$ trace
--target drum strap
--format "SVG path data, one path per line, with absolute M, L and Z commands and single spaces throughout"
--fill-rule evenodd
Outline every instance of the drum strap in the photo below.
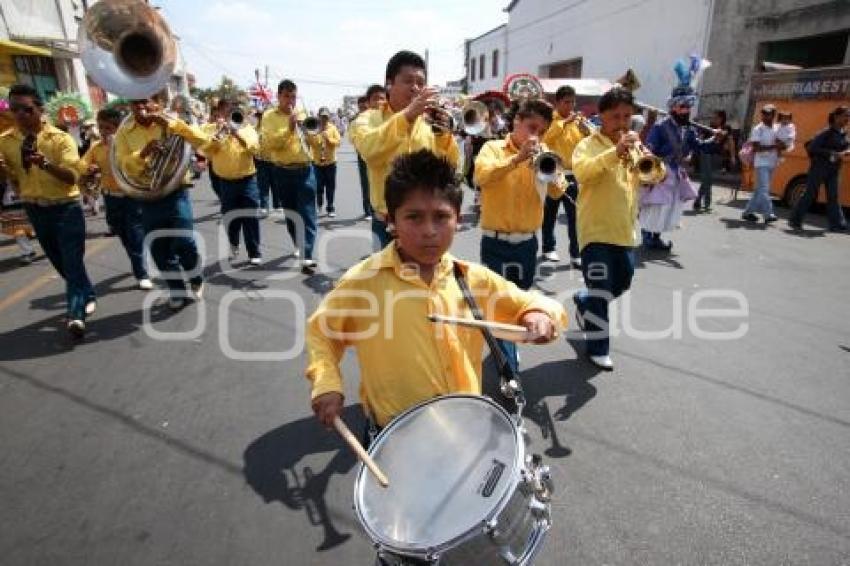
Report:
M 495 361 L 501 382 L 501 390 L 505 395 L 514 399 L 521 414 L 523 408 L 525 404 L 525 400 L 519 376 L 515 369 L 509 364 L 503 351 L 489 329 L 480 328 Z M 453 268 L 455 278 L 466 302 L 474 318 L 478 320 L 484 320 L 480 309 L 471 292 L 459 263 L 455 262 Z

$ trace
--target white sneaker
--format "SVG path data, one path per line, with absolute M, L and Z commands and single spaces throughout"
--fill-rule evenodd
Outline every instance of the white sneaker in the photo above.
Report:
M 316 270 L 317 262 L 311 259 L 304 259 L 301 264 L 301 269 L 302 273 L 310 275 L 314 274 Z
M 284 209 L 282 208 L 277 208 L 273 209 L 274 216 L 284 216 Z
M 573 257 L 575 258 L 571 258 L 570 263 L 573 268 L 577 269 L 581 269 L 582 265 L 581 259 L 578 257 Z
M 82 337 L 85 331 L 85 325 L 84 321 L 77 319 L 69 320 L 66 327 L 69 333 L 76 337 Z
M 239 247 L 237 246 L 231 246 L 230 249 L 230 259 L 235 259 L 239 254 Z
M 249 262 L 251 265 L 258 266 L 262 264 L 262 258 L 260 257 L 252 257 L 254 258 L 250 258 Z
M 181 309 L 184 305 L 184 299 L 177 297 L 171 297 L 168 301 L 168 306 L 172 311 L 176 311 Z
M 205 285 L 203 281 L 199 283 L 190 283 L 191 290 L 194 296 L 195 300 L 199 302 L 203 300 L 203 296 Z
M 337 216 L 335 212 L 328 212 L 327 214 L 329 218 L 335 218 Z
M 85 314 L 87 315 L 91 315 L 95 313 L 96 311 L 97 305 L 95 300 L 89 300 L 85 305 Z
M 551 252 L 546 252 L 543 254 L 543 258 L 547 261 L 555 262 L 559 262 L 560 258 L 557 252 L 555 251 L 549 251 Z
M 609 355 L 600 356 L 596 356 L 590 355 L 589 358 L 592 363 L 599 368 L 605 371 L 612 371 L 614 368 L 614 363 Z
M 366 221 L 371 221 L 372 219 L 372 215 L 366 215 L 362 218 Z
M 299 249 L 295 249 L 295 250 L 292 255 L 293 255 L 293 257 L 297 259 L 300 258 L 300 251 Z
M 138 281 L 138 287 L 142 290 L 151 290 L 153 289 L 153 285 L 152 281 L 148 278 L 143 278 Z

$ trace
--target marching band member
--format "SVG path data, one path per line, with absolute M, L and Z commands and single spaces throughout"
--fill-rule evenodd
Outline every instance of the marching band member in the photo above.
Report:
M 373 209 L 372 232 L 381 248 L 385 247 L 389 240 L 385 194 L 385 183 L 393 158 L 425 148 L 447 157 L 456 167 L 459 157 L 459 149 L 452 133 L 446 127 L 435 133 L 430 123 L 422 115 L 438 103 L 437 90 L 425 86 L 427 79 L 425 62 L 418 54 L 408 51 L 400 51 L 391 57 L 387 65 L 385 76 L 388 95 L 387 104 L 359 115 L 352 129 L 352 140 L 357 150 L 366 162 L 369 174 L 370 200 Z
M 43 102 L 35 89 L 27 85 L 15 84 L 9 90 L 10 110 L 15 120 L 15 127 L 0 134 L 0 177 L 16 179 L 26 213 L 42 248 L 53 266 L 66 283 L 67 329 L 74 337 L 81 337 L 85 331 L 85 318 L 96 309 L 95 294 L 84 265 L 85 243 L 85 220 L 79 200 L 80 191 L 77 185 L 79 156 L 76 144 L 70 135 L 47 123 L 43 116 Z
M 330 111 L 325 107 L 321 107 L 318 113 L 320 124 L 320 133 L 309 136 L 313 160 L 316 172 L 317 184 L 317 207 L 321 208 L 323 204 L 323 196 L 327 200 L 326 210 L 328 217 L 332 218 L 336 216 L 334 201 L 336 186 L 336 151 L 342 139 L 338 129 L 331 121 Z
M 307 340 L 309 359 L 306 375 L 311 382 L 312 409 L 322 424 L 329 427 L 343 407 L 343 379 L 339 365 L 347 345 L 355 346 L 360 368 L 360 398 L 371 423 L 381 428 L 411 406 L 436 396 L 457 393 L 481 394 L 483 334 L 478 330 L 447 326 L 436 327 L 425 318 L 432 313 L 471 317 L 454 272 L 457 266 L 487 319 L 524 325 L 532 334 L 530 341 L 542 343 L 554 340 L 558 328 L 566 328 L 566 313 L 560 304 L 541 295 L 524 291 L 481 265 L 458 260 L 448 253 L 457 228 L 463 192 L 455 180 L 455 165 L 425 149 L 397 157 L 385 180 L 387 220 L 396 226 L 396 240 L 350 269 L 323 300 L 307 323 Z M 392 320 L 402 321 L 400 325 L 387 324 Z
M 349 137 L 353 145 L 357 129 L 357 118 L 366 111 L 381 108 L 386 102 L 386 90 L 382 85 L 374 84 L 367 89 L 366 94 L 362 97 L 358 98 L 358 113 L 352 121 L 349 127 Z M 363 219 L 371 222 L 373 213 L 370 199 L 370 192 L 367 166 L 360 153 L 356 150 L 364 214 Z
M 278 213 L 282 213 L 282 203 L 273 183 L 273 166 L 269 161 L 264 149 L 261 136 L 259 138 L 259 146 L 254 158 L 258 188 L 260 196 L 260 212 L 262 216 L 266 216 L 272 212 Z M 255 114 L 256 122 L 255 129 L 259 135 L 262 129 L 262 121 L 263 111 L 258 110 Z
M 122 192 L 112 172 L 109 155 L 114 136 L 121 122 L 122 116 L 116 109 L 106 108 L 99 111 L 96 116 L 98 128 L 101 134 L 101 139 L 93 143 L 80 161 L 80 173 L 87 176 L 100 175 L 100 185 L 106 209 L 106 220 L 114 234 L 118 236 L 130 261 L 133 274 L 137 280 L 140 289 L 151 290 L 153 286 L 146 269 L 143 248 L 144 232 L 141 207 L 138 201 L 128 197 Z
M 577 309 L 576 318 L 581 329 L 591 334 L 586 341 L 586 351 L 591 362 L 601 369 L 609 371 L 613 369 L 613 363 L 609 355 L 608 303 L 629 289 L 634 271 L 639 178 L 635 171 L 623 162 L 629 151 L 639 139 L 638 133 L 628 131 L 635 105 L 631 92 L 618 86 L 600 97 L 598 104 L 601 128 L 577 144 L 572 160 L 574 173 L 580 187 L 577 203 L 577 224 L 582 267 L 586 288 L 573 296 Z
M 151 254 L 157 267 L 163 274 L 170 293 L 168 304 L 173 311 L 184 307 L 187 296 L 185 280 L 182 275 L 176 276 L 181 270 L 188 274 L 197 271 L 189 280 L 190 288 L 195 300 L 200 301 L 203 297 L 204 282 L 201 272 L 203 263 L 193 236 L 193 219 L 191 201 L 186 188 L 192 186 L 188 178 L 183 180 L 183 186 L 157 200 L 141 200 L 142 222 L 146 236 L 158 230 L 182 230 L 187 235 L 155 237 L 151 244 Z M 203 133 L 195 127 L 191 127 L 178 118 L 166 118 L 160 113 L 167 99 L 163 91 L 144 99 L 133 100 L 130 104 L 132 118 L 123 124 L 115 134 L 116 156 L 119 167 L 131 177 L 142 178 L 149 169 L 151 162 L 162 147 L 162 139 L 165 134 L 179 135 L 196 147 L 203 144 L 206 139 Z
M 277 92 L 278 98 L 278 107 L 268 109 L 263 115 L 260 132 L 261 138 L 261 150 L 273 165 L 272 177 L 273 191 L 277 191 L 281 198 L 284 209 L 298 215 L 303 223 L 305 236 L 303 243 L 298 241 L 295 222 L 287 216 L 286 221 L 287 229 L 296 247 L 295 256 L 300 258 L 300 249 L 303 245 L 302 272 L 309 275 L 315 272 L 316 262 L 312 259 L 313 249 L 317 234 L 316 185 L 316 176 L 301 124 L 306 116 L 303 111 L 296 110 L 297 88 L 295 82 L 285 79 L 279 83 Z
M 553 151 L 560 156 L 566 170 L 567 189 L 565 195 L 558 199 L 547 197 L 544 209 L 544 218 L 542 228 L 542 245 L 543 256 L 546 260 L 555 262 L 560 261 L 556 249 L 555 227 L 559 210 L 562 202 L 566 213 L 570 260 L 573 267 L 580 268 L 580 258 L 576 228 L 576 211 L 575 204 L 578 192 L 578 186 L 572 171 L 572 154 L 578 142 L 591 134 L 591 129 L 586 120 L 580 113 L 575 111 L 576 97 L 575 91 L 570 85 L 559 87 L 555 94 L 555 111 L 552 124 L 543 138 L 544 143 Z
M 223 215 L 236 210 L 249 215 L 231 219 L 226 227 L 231 250 L 231 259 L 235 258 L 239 253 L 240 229 L 244 237 L 246 250 L 251 265 L 260 265 L 262 261 L 260 249 L 260 226 L 258 216 L 260 205 L 260 199 L 256 176 L 256 168 L 254 162 L 254 153 L 259 147 L 258 135 L 252 126 L 245 120 L 240 124 L 232 122 L 230 118 L 234 107 L 232 102 L 223 98 L 218 104 L 219 121 L 215 132 L 209 137 L 203 148 L 210 162 L 210 169 L 219 179 Z
M 504 139 L 488 141 L 482 148 L 475 162 L 475 182 L 481 189 L 481 219 L 482 237 L 480 246 L 482 263 L 495 272 L 525 290 L 532 286 L 536 270 L 538 243 L 536 232 L 541 226 L 543 218 L 543 199 L 532 161 L 537 152 L 546 150 L 539 140 L 549 127 L 552 119 L 552 107 L 544 100 L 529 100 L 520 103 L 512 119 L 512 130 Z M 517 351 L 513 342 L 499 341 L 513 369 L 518 369 Z M 560 199 L 564 192 L 563 180 L 541 187 L 551 197 Z

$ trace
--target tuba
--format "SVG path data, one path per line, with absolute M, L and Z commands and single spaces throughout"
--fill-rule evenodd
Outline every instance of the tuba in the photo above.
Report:
M 81 60 L 87 72 L 98 85 L 108 91 L 129 99 L 144 99 L 166 87 L 177 63 L 177 47 L 173 36 L 167 24 L 160 14 L 143 0 L 101 0 L 90 7 L 79 26 L 78 39 Z M 116 158 L 114 142 L 110 149 L 110 161 L 113 174 L 119 186 L 128 196 L 144 200 L 155 200 L 170 194 L 181 185 L 190 165 L 192 152 L 191 147 L 182 138 L 164 133 L 161 147 L 140 178 L 132 178 L 121 169 Z M 127 116 L 119 128 L 125 126 L 133 116 Z

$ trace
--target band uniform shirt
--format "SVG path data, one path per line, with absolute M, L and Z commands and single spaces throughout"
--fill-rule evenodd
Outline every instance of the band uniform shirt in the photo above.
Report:
M 339 367 L 346 346 L 355 346 L 360 369 L 360 399 L 378 426 L 383 427 L 393 418 L 417 403 L 437 396 L 455 393 L 481 394 L 482 355 L 484 340 L 481 330 L 450 325 L 436 325 L 425 318 L 432 313 L 472 318 L 453 273 L 455 258 L 446 252 L 436 268 L 430 285 L 425 284 L 413 268 L 403 265 L 394 242 L 383 250 L 374 254 L 350 269 L 320 304 L 307 323 L 308 366 L 305 375 L 312 383 L 311 399 L 329 392 L 343 393 L 343 380 Z M 561 330 L 567 327 L 567 314 L 558 302 L 536 293 L 524 291 L 483 266 L 473 263 L 459 262 L 468 284 L 486 319 L 515 324 L 529 311 L 546 312 Z
M 427 149 L 438 155 L 446 158 L 456 168 L 459 158 L 459 149 L 454 136 L 449 133 L 437 135 L 432 131 L 431 126 L 420 116 L 411 124 L 401 112 L 396 112 L 387 104 L 380 108 L 366 111 L 357 117 L 352 128 L 351 137 L 356 149 L 367 165 L 370 193 L 370 201 L 373 209 L 383 216 L 387 214 L 385 195 L 385 182 L 395 157 L 423 149 Z
M 481 229 L 512 233 L 518 232 L 527 233 L 535 232 L 542 226 L 545 195 L 558 200 L 565 192 L 565 184 L 562 179 L 557 183 L 551 183 L 544 187 L 540 187 L 530 160 L 514 165 L 511 161 L 519 152 L 508 133 L 504 139 L 487 141 L 481 149 L 475 161 L 474 170 L 475 184 L 481 188 Z M 540 144 L 543 151 L 547 150 L 546 145 Z
M 285 113 L 278 107 L 267 109 L 263 115 L 260 128 L 260 135 L 261 143 L 260 152 L 264 159 L 281 166 L 302 165 L 307 166 L 311 159 L 310 155 L 306 154 L 298 132 L 289 128 L 289 113 Z M 296 110 L 296 119 L 301 122 L 307 115 L 302 111 Z
M 577 227 L 580 249 L 591 243 L 604 243 L 633 248 L 636 244 L 636 221 L 638 213 L 639 191 L 639 179 L 636 173 L 628 169 L 617 154 L 615 144 L 601 132 L 595 132 L 578 144 L 573 155 L 573 172 L 580 186 L 577 202 Z
M 90 165 L 94 164 L 98 166 L 100 170 L 100 182 L 101 192 L 113 196 L 120 197 L 124 196 L 113 174 L 110 162 L 110 146 L 102 140 L 96 140 L 89 148 L 85 155 L 80 159 L 78 169 L 81 175 L 86 173 Z
M 179 119 L 172 119 L 165 130 L 158 124 L 152 123 L 148 126 L 143 126 L 132 117 L 117 130 L 113 141 L 116 145 L 115 154 L 119 167 L 130 177 L 139 182 L 144 182 L 144 177 L 147 172 L 148 165 L 154 156 L 150 155 L 146 158 L 141 158 L 141 152 L 148 143 L 155 140 L 162 140 L 164 134 L 172 134 L 180 136 L 188 143 L 196 148 L 205 144 L 209 137 L 197 126 L 189 125 Z M 191 173 L 187 168 L 186 175 L 181 184 L 187 186 L 191 185 Z
M 560 156 L 563 161 L 564 167 L 568 170 L 572 170 L 572 156 L 576 146 L 579 142 L 590 134 L 583 132 L 579 121 L 584 119 L 577 113 L 570 117 L 565 118 L 560 116 L 555 110 L 552 122 L 542 139 L 543 143 Z
M 775 145 L 777 140 L 776 129 L 774 126 L 766 126 L 763 122 L 759 122 L 752 130 L 749 139 L 752 142 L 757 142 L 761 145 L 766 146 Z M 775 150 L 761 151 L 754 152 L 754 159 L 753 163 L 754 167 L 776 167 L 778 163 L 778 152 Z
M 312 135 L 308 136 L 308 141 L 311 149 L 313 162 L 317 165 L 328 165 L 336 163 L 336 152 L 341 142 L 341 134 L 335 125 L 329 121 L 327 127 L 317 135 Z M 324 159 L 322 159 L 322 137 L 324 133 L 328 137 L 325 142 Z
M 237 180 L 256 174 L 256 169 L 253 157 L 259 146 L 259 140 L 255 129 L 250 124 L 245 124 L 237 130 L 239 135 L 246 143 L 245 147 L 232 135 L 226 135 L 220 140 L 214 139 L 217 132 L 217 127 L 210 135 L 209 130 L 200 129 L 204 134 L 204 142 L 200 147 L 209 160 L 213 171 L 216 175 L 226 180 Z M 187 137 L 197 133 L 189 126 L 185 124 L 175 126 L 174 131 Z
M 36 136 L 35 150 L 44 155 L 49 162 L 73 172 L 76 181 L 70 184 L 64 182 L 33 164 L 27 171 L 22 162 L 21 147 L 26 137 L 16 126 L 0 134 L 0 151 L 7 166 L 10 175 L 17 184 L 19 197 L 24 202 L 37 200 L 63 202 L 78 197 L 80 193 L 76 180 L 79 176 L 78 164 L 79 154 L 76 143 L 70 135 L 45 122 Z

